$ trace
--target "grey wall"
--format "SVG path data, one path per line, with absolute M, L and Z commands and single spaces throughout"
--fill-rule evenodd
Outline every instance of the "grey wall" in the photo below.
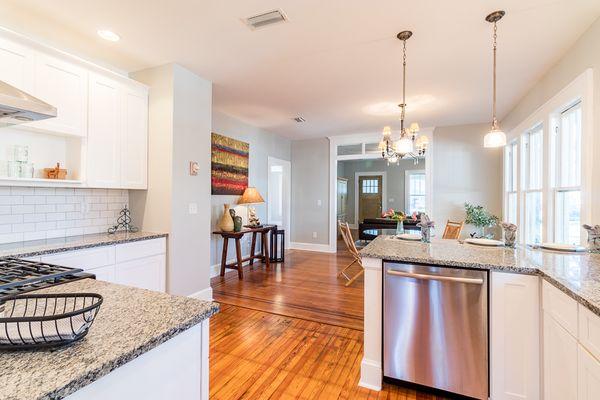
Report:
M 212 83 L 176 64 L 175 63 L 134 73 L 134 78 L 150 86 L 149 113 L 149 170 L 147 191 L 131 191 L 130 198 L 133 216 L 144 230 L 169 232 L 167 288 L 169 293 L 181 295 L 197 294 L 210 288 L 209 272 L 210 218 L 210 144 L 212 101 Z M 200 170 L 197 176 L 189 176 L 189 161 L 198 161 Z M 196 204 L 198 212 L 190 215 L 189 204 Z
M 447 220 L 461 221 L 465 219 L 464 203 L 468 202 L 482 205 L 496 215 L 501 216 L 502 208 L 502 149 L 487 149 L 483 147 L 483 137 L 489 129 L 489 124 L 477 124 L 435 128 L 434 132 L 433 151 L 433 215 L 438 227 L 438 231 L 442 231 Z M 474 230 L 468 226 L 463 232 L 463 236 Z
M 502 128 L 506 131 L 511 130 L 533 113 L 541 106 L 581 74 L 588 68 L 594 68 L 594 131 L 596 138 L 593 144 L 594 155 L 600 154 L 600 140 L 596 139 L 600 132 L 600 78 L 598 72 L 600 68 L 600 18 L 592 25 L 554 66 L 547 71 L 544 75 L 517 104 L 513 109 L 502 121 Z M 600 182 L 600 160 L 599 156 L 594 156 L 593 175 L 593 182 Z M 592 188 L 592 204 L 600 204 L 600 185 L 595 184 Z M 592 207 L 592 223 L 600 223 L 600 207 Z
M 364 172 L 373 172 L 386 171 L 387 207 L 397 210 L 406 211 L 405 206 L 405 172 L 408 170 L 425 170 L 425 160 L 422 158 L 416 166 L 413 161 L 408 159 L 400 161 L 399 165 L 393 164 L 388 166 L 386 161 L 382 159 L 375 159 L 373 160 L 347 160 L 338 162 L 338 177 L 348 178 L 348 204 L 346 216 L 346 221 L 350 223 L 359 224 L 355 217 L 355 209 L 356 203 L 355 190 L 355 177 L 357 173 Z
M 212 131 L 233 138 L 249 143 L 250 147 L 249 162 L 249 185 L 256 187 L 265 200 L 267 200 L 268 178 L 268 156 L 291 161 L 291 140 L 252 126 L 225 114 L 213 110 L 212 119 Z M 236 205 L 239 196 L 212 195 L 211 200 L 211 229 L 215 230 L 222 214 L 224 204 Z M 222 240 L 220 236 L 212 235 L 210 243 L 210 263 L 214 266 L 220 263 L 222 248 Z M 255 206 L 258 216 L 262 221 L 266 221 L 267 215 L 267 209 L 266 204 L 260 204 Z M 244 254 L 249 253 L 249 236 L 247 236 L 242 249 Z M 245 206 L 239 206 L 235 208 L 241 215 L 246 216 L 247 211 Z M 229 248 L 228 259 L 233 259 L 235 255 L 234 247 L 230 244 Z
M 325 138 L 293 141 L 291 145 L 292 194 L 291 205 L 292 210 L 291 221 L 292 229 L 291 242 L 301 243 L 324 244 L 329 244 L 329 140 Z M 312 233 L 316 233 L 316 239 Z

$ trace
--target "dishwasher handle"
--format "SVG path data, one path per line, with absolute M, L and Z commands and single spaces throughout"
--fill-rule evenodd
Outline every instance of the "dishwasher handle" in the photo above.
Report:
M 413 278 L 423 280 L 427 280 L 442 281 L 460 283 L 484 285 L 484 280 L 480 278 L 471 278 L 457 277 L 442 275 L 434 275 L 417 273 L 400 271 L 392 269 L 388 269 L 387 272 L 388 275 Z

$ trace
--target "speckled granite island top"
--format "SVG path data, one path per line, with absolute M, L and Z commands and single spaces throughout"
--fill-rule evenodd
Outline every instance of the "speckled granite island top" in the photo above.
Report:
M 117 244 L 145 240 L 169 236 L 165 233 L 141 232 L 132 233 L 126 232 L 120 232 L 113 234 L 94 234 L 52 239 L 19 242 L 0 245 L 0 257 L 12 256 L 13 257 L 30 257 L 42 255 L 95 247 L 112 245 Z
M 60 399 L 97 380 L 119 367 L 184 331 L 217 313 L 220 307 L 217 303 L 176 296 L 118 285 L 89 279 L 82 280 L 38 291 L 35 293 L 52 292 L 93 292 L 101 294 L 104 300 L 99 313 L 87 336 L 73 345 L 52 351 L 0 352 L 0 399 L 6 400 L 45 399 Z
M 455 240 L 434 240 L 429 244 L 399 240 L 391 236 L 379 236 L 361 251 L 361 256 L 392 261 L 410 262 L 447 266 L 493 270 L 517 273 L 539 275 L 598 315 L 600 315 L 600 254 L 580 253 L 569 253 L 520 247 L 515 249 L 500 247 L 487 247 L 460 243 Z

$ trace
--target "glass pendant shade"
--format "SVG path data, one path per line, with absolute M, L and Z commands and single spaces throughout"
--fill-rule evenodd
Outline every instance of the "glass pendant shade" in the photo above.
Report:
M 413 143 L 411 139 L 405 136 L 402 137 L 402 138 L 395 143 L 395 150 L 401 155 L 405 155 L 413 152 Z
M 428 137 L 423 135 L 420 135 L 416 140 L 416 146 L 421 147 L 421 148 L 426 147 L 429 143 Z
M 502 147 L 506 145 L 506 137 L 505 133 L 501 130 L 497 129 L 493 129 L 485 135 L 484 140 L 484 147 L 489 148 Z

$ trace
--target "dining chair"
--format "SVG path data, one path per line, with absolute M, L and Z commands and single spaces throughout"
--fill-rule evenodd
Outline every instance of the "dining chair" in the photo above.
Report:
M 345 286 L 349 286 L 359 277 L 364 273 L 364 268 L 362 264 L 361 258 L 354 242 L 349 225 L 347 223 L 339 221 L 338 223 L 343 239 L 348 250 L 353 257 L 353 261 L 344 268 L 338 273 L 338 277 L 343 276 L 347 281 Z M 358 271 L 354 276 L 350 276 L 345 272 L 356 263 L 360 267 L 360 271 Z
M 443 239 L 453 239 L 458 240 L 459 238 L 464 225 L 464 221 L 458 222 L 448 220 L 443 234 Z

